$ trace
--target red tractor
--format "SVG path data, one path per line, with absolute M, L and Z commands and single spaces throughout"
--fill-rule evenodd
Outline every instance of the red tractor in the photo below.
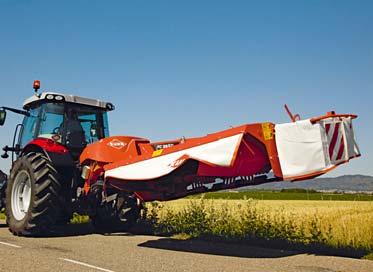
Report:
M 22 110 L 6 107 L 0 108 L 0 125 L 4 124 L 7 111 L 23 115 L 23 122 L 17 125 L 11 147 L 5 146 L 2 158 L 9 158 L 8 152 L 12 152 L 12 166 L 8 180 L 6 175 L 0 176 L 0 203 L 5 202 L 7 223 L 11 232 L 16 235 L 33 236 L 45 235 L 57 224 L 68 223 L 73 213 L 88 215 L 98 231 L 122 231 L 128 229 L 139 217 L 142 204 L 147 201 L 176 199 L 188 195 L 284 180 L 293 181 L 314 178 L 360 155 L 353 133 L 352 120 L 358 116 L 350 114 L 337 114 L 330 112 L 324 116 L 299 121 L 289 113 L 293 122 L 285 124 L 262 123 L 248 124 L 196 138 L 184 138 L 161 142 L 151 142 L 147 139 L 129 136 L 109 136 L 107 113 L 115 109 L 113 104 L 96 100 L 51 92 L 38 93 L 40 82 L 34 81 L 35 95 L 25 101 Z

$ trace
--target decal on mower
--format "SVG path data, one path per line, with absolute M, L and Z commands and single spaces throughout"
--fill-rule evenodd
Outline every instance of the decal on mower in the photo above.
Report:
M 158 149 L 160 150 L 156 150 L 152 153 L 152 157 L 156 157 L 161 155 L 163 151 L 163 149 Z
M 173 168 L 176 168 L 183 164 L 185 162 L 186 158 L 181 158 L 179 159 L 178 159 L 168 165 L 169 166 Z
M 273 139 L 273 132 L 271 123 L 263 123 L 262 126 L 263 135 L 265 140 L 269 140 Z
M 166 144 L 162 144 L 156 145 L 155 149 L 157 150 L 162 149 L 168 148 L 174 146 L 174 144 L 173 143 L 170 143 Z
M 117 139 L 114 139 L 107 144 L 112 147 L 117 149 L 121 149 L 127 145 L 127 144 Z

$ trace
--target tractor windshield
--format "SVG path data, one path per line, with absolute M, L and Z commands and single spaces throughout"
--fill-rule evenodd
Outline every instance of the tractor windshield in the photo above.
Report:
M 57 134 L 60 126 L 63 122 L 64 118 L 64 106 L 63 104 L 53 103 L 43 104 L 40 119 L 40 126 L 38 136 L 41 137 L 50 138 L 53 134 Z
M 30 110 L 30 116 L 24 118 L 23 129 L 20 141 L 21 147 L 24 147 L 29 141 L 38 137 L 48 138 L 52 139 L 52 135 L 59 135 L 60 139 L 59 142 L 65 145 L 75 147 L 79 149 L 102 138 L 109 136 L 107 116 L 107 113 L 99 108 L 92 107 L 78 104 L 66 103 L 46 103 Z

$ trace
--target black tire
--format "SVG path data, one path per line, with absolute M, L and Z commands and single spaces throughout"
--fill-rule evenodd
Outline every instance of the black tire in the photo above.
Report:
M 7 184 L 7 180 L 8 178 L 6 174 L 2 171 L 0 169 L 0 213 L 4 207 L 5 209 L 5 193 Z
M 1 181 L 0 179 L 0 211 L 1 213 L 4 207 L 5 209 L 5 193 L 7 185 L 7 180 Z
M 117 202 L 114 208 L 108 205 L 98 208 L 96 214 L 90 218 L 93 225 L 97 233 L 106 233 L 121 232 L 125 232 L 129 231 L 139 218 L 141 209 L 137 204 L 137 199 L 132 196 L 128 197 L 122 198 L 117 199 Z
M 28 153 L 17 160 L 14 164 L 11 170 L 6 193 L 6 216 L 9 229 L 14 235 L 23 236 L 44 236 L 48 235 L 48 230 L 55 225 L 57 219 L 60 214 L 61 208 L 61 202 L 59 196 L 61 186 L 58 173 L 49 160 L 45 156 L 40 153 Z M 17 176 L 22 174 L 28 176 L 30 183 L 31 191 L 28 209 L 24 213 L 24 217 L 22 218 L 15 216 L 17 209 L 12 207 L 12 203 L 18 203 L 18 198 L 14 202 L 12 193 L 17 187 L 13 189 L 15 182 L 18 183 Z

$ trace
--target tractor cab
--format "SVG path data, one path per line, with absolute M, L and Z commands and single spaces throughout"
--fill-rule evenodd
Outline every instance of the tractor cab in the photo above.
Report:
M 0 108 L 0 125 L 3 125 L 6 118 L 6 110 L 24 115 L 23 122 L 17 126 L 15 133 L 12 147 L 7 146 L 2 149 L 6 152 L 1 157 L 8 158 L 7 151 L 15 152 L 19 156 L 21 152 L 35 143 L 43 148 L 46 145 L 51 145 L 58 150 L 62 149 L 69 152 L 74 160 L 78 159 L 83 150 L 87 145 L 109 136 L 107 112 L 114 109 L 113 104 L 98 100 L 71 95 L 66 95 L 53 92 L 48 92 L 38 93 L 37 91 L 40 87 L 40 82 L 36 81 L 34 83 L 35 95 L 25 100 L 23 104 L 23 110 L 6 107 Z
M 115 108 L 112 104 L 96 100 L 84 98 L 76 96 L 49 92 L 45 92 L 33 96 L 25 101 L 23 107 L 29 114 L 24 117 L 18 143 L 21 149 L 33 140 L 39 138 L 49 139 L 66 147 L 74 157 L 79 156 L 83 149 L 89 144 L 109 136 L 107 112 Z

